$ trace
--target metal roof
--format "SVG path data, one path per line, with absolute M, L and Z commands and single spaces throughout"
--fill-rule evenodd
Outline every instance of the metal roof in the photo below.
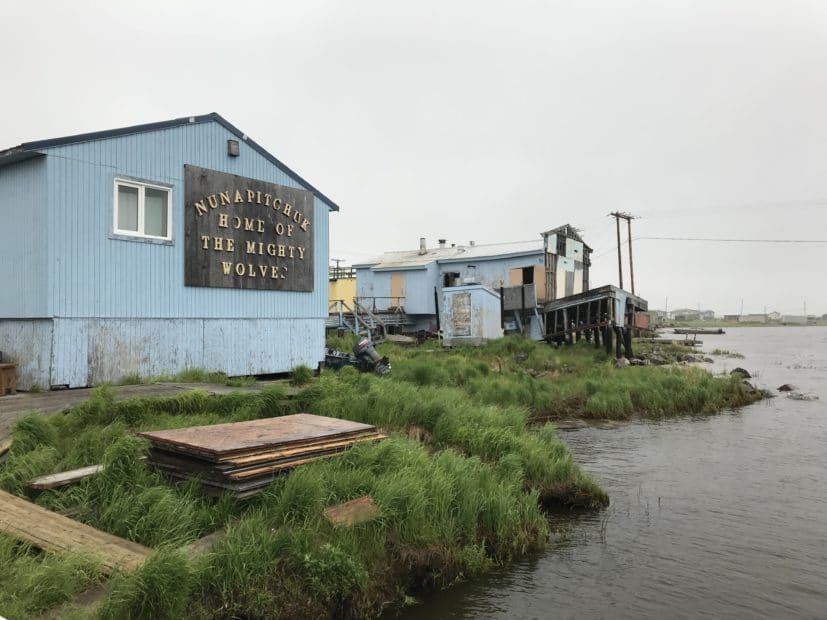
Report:
M 461 245 L 442 248 L 429 248 L 422 254 L 418 250 L 387 252 L 376 258 L 358 263 L 353 267 L 369 267 L 373 270 L 410 269 L 422 269 L 433 263 L 448 263 L 463 262 L 471 260 L 490 260 L 498 258 L 543 253 L 544 249 L 543 241 L 538 239 L 530 241 L 512 242 L 469 246 Z
M 212 113 L 204 115 L 184 117 L 170 120 L 50 139 L 28 142 L 0 151 L 0 167 L 12 164 L 45 154 L 41 150 L 82 142 L 108 139 L 132 134 L 155 131 L 191 124 L 214 122 L 219 124 L 250 146 L 269 161 L 282 169 L 297 182 L 305 187 L 330 206 L 332 211 L 339 211 L 338 205 L 261 146 L 217 113 Z

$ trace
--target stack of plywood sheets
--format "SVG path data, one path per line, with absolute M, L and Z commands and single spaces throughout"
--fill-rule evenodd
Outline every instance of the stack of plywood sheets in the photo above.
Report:
M 384 439 L 374 426 L 338 419 L 302 413 L 286 416 L 233 423 L 139 433 L 152 443 L 147 461 L 177 480 L 199 479 L 206 491 L 215 494 L 230 492 L 241 498 L 250 496 L 264 489 L 279 473 L 305 463 L 334 456 L 357 443 Z

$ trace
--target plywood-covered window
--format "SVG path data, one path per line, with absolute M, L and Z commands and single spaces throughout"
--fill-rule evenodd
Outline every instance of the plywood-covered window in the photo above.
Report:
M 141 238 L 172 240 L 171 187 L 157 185 L 116 177 L 114 185 L 114 232 L 119 235 Z

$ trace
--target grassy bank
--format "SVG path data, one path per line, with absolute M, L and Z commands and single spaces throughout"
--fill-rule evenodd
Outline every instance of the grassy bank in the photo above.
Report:
M 637 416 L 653 418 L 684 414 L 713 413 L 728 408 L 743 406 L 759 399 L 760 395 L 745 388 L 739 377 L 713 376 L 701 368 L 669 366 L 661 367 L 645 366 L 616 369 L 613 358 L 584 341 L 572 347 L 556 348 L 519 339 L 505 338 L 482 349 L 460 349 L 446 354 L 432 349 L 395 350 L 387 353 L 392 357 L 395 380 L 422 386 L 452 387 L 462 391 L 467 399 L 478 404 L 523 407 L 534 421 L 573 417 L 621 420 Z M 669 345 L 679 353 L 692 351 L 688 348 Z
M 140 571 L 111 578 L 109 592 L 95 613 L 104 618 L 194 617 L 373 617 L 423 591 L 446 586 L 544 546 L 549 534 L 543 506 L 599 509 L 609 501 L 603 490 L 576 463 L 548 420 L 559 417 L 624 418 L 710 411 L 750 401 L 737 379 L 712 377 L 697 369 L 614 368 L 612 360 L 586 345 L 560 349 L 516 339 L 504 339 L 481 349 L 445 351 L 429 345 L 408 349 L 385 345 L 381 351 L 392 359 L 392 375 L 382 378 L 345 368 L 338 373 L 326 372 L 290 401 L 279 387 L 215 397 L 196 391 L 167 398 L 115 401 L 110 388 L 98 388 L 90 400 L 66 414 L 47 418 L 32 415 L 19 420 L 8 460 L 0 469 L 0 487 L 24 496 L 26 482 L 35 476 L 98 463 L 105 464 L 104 472 L 69 488 L 41 493 L 34 501 L 98 528 L 158 550 Z M 205 498 L 195 484 L 172 487 L 140 460 L 148 447 L 132 431 L 246 420 L 303 411 L 375 424 L 391 435 L 379 444 L 360 444 L 338 458 L 306 465 L 276 480 L 265 492 L 248 501 Z M 101 577 L 89 560 L 41 555 L 0 538 L 0 592 L 37 578 L 46 586 L 7 604 L 22 618 L 63 602 Z M 335 527 L 322 516 L 324 507 L 370 494 L 381 512 L 377 519 L 349 528 Z M 183 545 L 222 528 L 227 533 L 208 554 L 194 558 L 181 550 Z

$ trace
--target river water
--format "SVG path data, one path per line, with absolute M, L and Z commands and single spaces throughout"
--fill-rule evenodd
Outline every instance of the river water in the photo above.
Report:
M 574 618 L 827 618 L 827 328 L 823 327 L 730 328 L 725 335 L 702 336 L 704 352 L 718 348 L 741 352 L 746 359 L 718 359 L 712 367 L 714 373 L 740 366 L 755 374 L 757 386 L 773 390 L 786 382 L 821 398 L 810 403 L 779 397 L 720 415 L 637 422 L 612 428 L 586 428 L 560 432 L 582 466 L 599 480 L 611 497 L 611 507 L 595 515 L 552 517 L 553 539 L 544 554 L 512 564 L 481 578 L 429 597 L 400 616 L 409 620 L 448 618 L 479 619 Z

